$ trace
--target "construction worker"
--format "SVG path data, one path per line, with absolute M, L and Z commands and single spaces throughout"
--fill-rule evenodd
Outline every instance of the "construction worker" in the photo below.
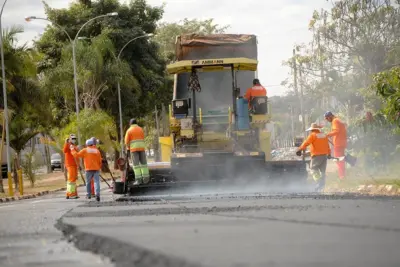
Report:
M 77 190 L 76 182 L 78 177 L 78 165 L 76 160 L 72 155 L 70 147 L 74 147 L 74 149 L 78 150 L 77 145 L 76 147 L 77 140 L 76 136 L 74 134 L 70 134 L 68 138 L 65 140 L 65 144 L 64 145 L 63 150 L 65 157 L 65 166 L 67 170 L 67 182 L 66 199 L 75 198 L 79 198 Z
M 309 145 L 310 149 L 311 158 L 310 167 L 313 178 L 316 183 L 316 191 L 322 191 L 325 186 L 326 175 L 327 159 L 331 157 L 331 151 L 329 145 L 329 141 L 326 135 L 321 131 L 321 127 L 316 124 L 317 123 L 312 123 L 310 128 L 305 131 L 311 131 L 308 137 L 301 145 L 298 149 L 296 153 L 300 157 L 302 153 Z
M 130 119 L 130 127 L 127 131 L 125 137 L 125 144 L 131 155 L 132 162 L 135 178 L 135 186 L 140 184 L 149 182 L 149 173 L 146 156 L 145 149 L 145 138 L 143 129 L 138 125 L 136 119 Z
M 338 118 L 330 111 L 329 111 L 324 114 L 325 119 L 332 124 L 331 131 L 327 135 L 328 137 L 332 137 L 332 141 L 334 156 L 336 158 L 345 157 L 345 152 L 347 145 L 347 132 L 345 123 Z M 342 181 L 345 177 L 345 164 L 346 164 L 344 160 L 338 160 L 337 163 L 339 178 Z
M 83 158 L 85 167 L 86 175 L 87 198 L 90 199 L 91 197 L 91 181 L 94 177 L 95 190 L 96 200 L 100 202 L 100 172 L 102 165 L 102 160 L 100 152 L 94 144 L 93 140 L 89 139 L 86 142 L 86 147 L 79 152 L 78 152 L 71 146 L 71 151 L 72 155 L 76 158 Z
M 259 79 L 254 79 L 253 82 L 253 86 L 247 89 L 245 94 L 244 97 L 248 102 L 249 109 L 251 109 L 251 101 L 253 98 L 254 97 L 261 96 L 265 96 L 267 95 L 267 91 L 260 83 Z

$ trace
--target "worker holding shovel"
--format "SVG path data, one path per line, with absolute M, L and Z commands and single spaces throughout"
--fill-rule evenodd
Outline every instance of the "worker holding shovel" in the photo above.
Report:
M 325 119 L 332 124 L 331 131 L 327 135 L 328 137 L 332 137 L 333 150 L 335 158 L 340 158 L 345 157 L 345 152 L 347 145 L 347 130 L 345 124 L 331 112 L 329 111 L 324 114 Z M 345 172 L 346 162 L 343 160 L 338 160 L 337 163 L 339 178 L 340 180 L 344 180 L 345 176 Z
M 321 127 L 315 123 L 312 123 L 310 128 L 305 131 L 311 131 L 308 137 L 302 144 L 298 149 L 296 153 L 300 157 L 302 153 L 309 145 L 310 149 L 311 158 L 310 167 L 313 179 L 316 183 L 316 191 L 318 192 L 323 190 L 325 186 L 326 174 L 327 163 L 327 159 L 331 158 L 331 151 L 329 146 L 329 142 L 327 136 L 321 131 Z
M 100 172 L 102 165 L 102 160 L 100 152 L 94 144 L 93 140 L 90 139 L 86 141 L 86 147 L 79 152 L 78 153 L 73 146 L 70 147 L 72 155 L 76 158 L 83 158 L 86 172 L 86 178 L 87 182 L 86 184 L 87 194 L 87 198 L 90 199 L 91 197 L 91 180 L 94 179 L 95 189 L 96 200 L 100 202 Z
M 63 150 L 65 157 L 65 166 L 67 170 L 67 182 L 66 199 L 75 198 L 79 198 L 78 194 L 77 189 L 76 183 L 78 175 L 78 167 L 77 163 L 75 159 L 71 153 L 71 149 L 70 148 L 72 147 L 77 150 L 78 150 L 77 145 L 76 146 L 77 139 L 75 135 L 74 134 L 70 134 L 70 136 L 65 140 L 65 144 L 64 145 Z

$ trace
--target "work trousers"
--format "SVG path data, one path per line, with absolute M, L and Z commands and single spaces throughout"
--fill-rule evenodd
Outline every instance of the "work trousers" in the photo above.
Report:
M 76 184 L 78 175 L 78 168 L 75 166 L 68 166 L 67 169 L 67 185 L 66 196 L 70 198 L 78 197 L 77 188 Z
M 336 162 L 337 165 L 339 178 L 342 180 L 345 178 L 345 170 L 346 164 L 345 160 L 340 160 Z M 345 156 L 345 147 L 334 147 L 334 157 L 336 158 Z
M 311 158 L 310 167 L 313 178 L 316 183 L 316 191 L 321 191 L 324 189 L 325 185 L 326 177 L 327 159 L 327 155 L 316 155 Z
M 91 184 L 92 179 L 94 179 L 95 194 L 96 196 L 100 196 L 100 172 L 95 170 L 87 170 L 86 173 L 86 183 L 87 195 L 90 196 L 92 195 Z
M 146 154 L 145 151 L 137 151 L 135 152 L 130 152 L 131 156 L 133 168 L 135 176 L 135 180 L 139 182 L 140 183 L 148 183 L 150 179 L 149 178 L 149 170 L 147 164 Z

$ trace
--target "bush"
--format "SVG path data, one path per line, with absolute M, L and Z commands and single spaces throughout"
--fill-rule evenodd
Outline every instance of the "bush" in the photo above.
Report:
M 26 175 L 29 180 L 31 184 L 31 187 L 34 187 L 36 180 L 36 173 L 39 167 L 37 163 L 36 161 L 35 163 L 35 153 L 33 152 L 29 152 L 24 155 L 24 159 L 22 159 L 21 166 L 24 174 Z

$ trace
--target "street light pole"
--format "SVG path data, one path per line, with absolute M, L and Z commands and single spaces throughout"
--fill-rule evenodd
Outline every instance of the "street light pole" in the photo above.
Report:
M 84 23 L 78 31 L 73 40 L 68 33 L 64 28 L 57 24 L 45 18 L 41 18 L 34 16 L 30 16 L 25 18 L 25 20 L 29 22 L 29 21 L 34 19 L 39 20 L 44 20 L 50 22 L 54 24 L 64 32 L 68 37 L 70 41 L 72 46 L 72 50 L 74 78 L 74 82 L 75 102 L 76 107 L 77 125 L 77 129 L 78 143 L 82 145 L 81 141 L 79 128 L 78 123 L 80 109 L 79 106 L 79 97 L 77 79 L 76 53 L 76 47 L 75 49 L 76 40 L 77 40 L 82 29 L 88 24 L 94 20 L 99 18 L 113 16 L 118 16 L 118 12 L 111 12 L 113 13 L 108 13 L 104 15 L 100 15 L 93 18 Z
M 99 18 L 111 16 L 118 16 L 118 12 L 111 12 L 113 13 L 108 13 L 104 15 L 100 15 L 93 18 L 84 23 L 78 31 L 73 41 L 72 42 L 73 62 L 74 78 L 75 101 L 76 106 L 77 126 L 77 130 L 78 142 L 81 146 L 81 140 L 79 128 L 79 124 L 78 122 L 80 109 L 79 106 L 79 98 L 78 91 L 77 76 L 76 55 L 75 45 L 80 33 L 83 28 L 88 24 L 94 20 Z
M 124 139 L 123 130 L 122 111 L 121 92 L 120 83 L 121 77 L 119 77 L 118 80 L 117 85 L 118 95 L 119 115 L 120 125 L 120 129 L 121 151 L 121 155 L 123 155 L 124 151 Z M 148 34 L 136 37 L 128 41 L 121 49 L 117 57 L 118 62 L 120 62 L 120 58 L 123 51 L 130 43 L 140 38 L 149 37 L 153 36 L 153 34 L 151 33 L 149 34 Z
M 0 44 L 1 42 L 0 49 L 1 56 L 2 78 L 3 91 L 4 107 L 4 112 L 3 110 L 4 121 L 5 125 L 2 126 L 6 128 L 6 146 L 7 164 L 7 168 L 8 176 L 10 176 L 11 170 L 11 165 L 10 160 L 11 162 L 10 149 L 10 144 L 9 125 L 8 106 L 7 93 L 6 80 L 5 73 L 4 52 L 3 38 L 2 25 L 2 16 L 4 8 L 7 2 L 7 0 L 5 0 L 2 6 L 0 13 Z M 1 153 L 3 153 L 2 150 Z

